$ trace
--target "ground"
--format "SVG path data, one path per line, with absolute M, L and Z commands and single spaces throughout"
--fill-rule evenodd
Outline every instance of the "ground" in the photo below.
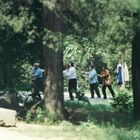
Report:
M 17 122 L 17 123 L 16 127 L 0 127 L 0 135 L 1 139 L 6 140 L 59 140 L 56 136 L 52 137 L 48 137 L 48 138 L 45 136 L 40 137 L 38 133 L 37 134 L 37 130 L 44 129 L 45 131 L 46 127 L 46 126 L 39 125 L 33 124 L 29 124 L 21 122 Z
M 74 135 L 69 133 L 71 132 L 69 132 L 63 136 L 64 128 L 65 123 L 63 126 L 56 127 L 58 126 L 53 125 L 55 126 L 42 125 L 36 124 L 28 124 L 24 122 L 17 122 L 16 127 L 0 127 L 0 135 L 1 139 L 6 140 L 66 140 L 66 136 L 67 138 L 67 140 L 71 139 L 73 140 L 77 140 L 76 137 L 72 136 Z M 96 99 L 98 98 L 92 99 L 90 98 L 90 94 L 86 94 L 86 95 L 89 99 L 92 105 L 93 104 L 98 104 L 106 102 L 111 101 L 110 99 L 104 100 L 103 98 L 101 99 Z M 64 93 L 65 100 L 69 100 L 69 96 L 68 93 Z M 109 98 L 111 98 L 110 96 Z M 76 98 L 75 100 L 77 100 Z

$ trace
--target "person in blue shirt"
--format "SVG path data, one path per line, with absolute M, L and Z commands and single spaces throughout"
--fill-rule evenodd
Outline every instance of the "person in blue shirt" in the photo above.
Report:
M 90 68 L 89 75 L 89 80 L 90 88 L 91 98 L 94 98 L 94 92 L 96 92 L 98 98 L 101 98 L 100 93 L 98 87 L 98 75 L 95 69 L 95 67 L 93 64 Z
M 37 98 L 41 99 L 41 97 L 39 93 L 39 91 L 42 91 L 43 93 L 43 76 L 44 70 L 39 67 L 39 63 L 34 63 L 31 73 L 32 81 L 32 85 L 33 89 L 32 96 L 34 98 L 39 97 Z

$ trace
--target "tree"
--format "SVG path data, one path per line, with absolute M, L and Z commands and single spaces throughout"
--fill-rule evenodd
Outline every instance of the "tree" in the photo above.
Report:
M 140 119 L 140 109 L 139 111 L 140 103 L 140 54 L 139 56 L 140 48 L 140 38 L 139 40 L 140 36 L 140 32 L 138 29 L 138 32 L 137 30 L 133 41 L 132 50 L 132 72 L 133 76 L 132 74 L 133 86 L 133 90 L 134 106 L 134 116 L 136 119 Z
M 63 119 L 64 117 L 64 108 L 63 89 L 63 73 L 62 75 L 63 67 L 63 54 L 62 41 L 61 34 L 63 30 L 62 24 L 61 21 L 57 15 L 57 14 L 61 12 L 61 5 L 62 5 L 61 1 L 56 1 L 50 0 L 49 3 L 50 4 L 46 4 L 47 1 L 44 1 L 44 24 L 47 31 L 46 32 L 44 47 L 44 55 L 45 73 L 45 87 L 44 91 L 45 97 L 45 105 L 46 109 L 49 113 L 53 115 L 53 114 L 59 119 Z M 52 5 L 52 7 L 48 7 L 51 5 Z
M 9 1 L 2 0 L 0 3 L 1 8 L 0 9 L 0 55 L 2 56 L 0 59 L 0 63 L 3 67 L 0 68 L 0 83 L 2 88 L 15 88 L 15 86 L 21 82 L 22 76 L 27 71 L 22 71 L 24 70 L 20 67 L 24 64 L 27 63 L 31 64 L 35 61 L 39 61 L 41 59 L 43 46 L 42 48 L 42 19 L 41 14 L 42 16 L 42 8 L 39 1 L 35 0 L 29 3 L 28 1 L 17 0 L 13 0 Z

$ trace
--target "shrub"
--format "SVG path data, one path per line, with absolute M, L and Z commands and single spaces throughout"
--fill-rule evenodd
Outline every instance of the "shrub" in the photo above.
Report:
M 27 123 L 32 122 L 40 123 L 44 122 L 46 115 L 47 117 L 47 112 L 43 110 L 39 107 L 35 110 L 35 112 L 28 111 L 26 115 L 26 119 L 25 117 L 26 121 L 27 122 L 29 122 Z
M 42 109 L 42 108 L 39 107 L 37 108 L 33 111 L 31 111 L 31 110 L 27 112 L 25 119 L 27 123 L 34 122 L 35 123 L 39 123 L 52 124 L 56 124 L 60 122 L 61 118 L 61 117 L 54 113 L 50 113 L 47 111 Z
M 117 111 L 122 112 L 131 112 L 132 110 L 133 105 L 132 100 L 132 96 L 128 95 L 128 93 L 126 92 L 122 92 L 124 93 L 119 93 L 117 97 L 115 97 L 112 103 L 111 102 L 111 106 Z

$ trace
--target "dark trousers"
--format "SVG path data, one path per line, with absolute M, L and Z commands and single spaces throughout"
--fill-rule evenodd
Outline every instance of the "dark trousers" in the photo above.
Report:
M 35 80 L 32 80 L 32 85 L 33 89 L 32 96 L 33 98 L 38 97 L 40 100 L 41 98 L 41 97 L 39 93 L 39 91 L 42 91 L 43 93 L 43 78 L 39 78 Z
M 90 83 L 90 88 L 91 98 L 94 98 L 94 91 L 95 91 L 99 99 L 100 97 L 100 93 L 98 87 L 98 83 L 92 83 L 91 85 Z
M 72 101 L 74 99 L 73 94 L 73 93 L 77 94 L 77 79 L 69 79 L 68 86 L 68 90 L 70 98 Z
M 104 99 L 106 99 L 107 98 L 106 93 L 106 88 L 107 86 L 113 98 L 115 97 L 115 92 L 113 90 L 111 85 L 103 85 L 102 88 L 103 96 L 104 94 Z

